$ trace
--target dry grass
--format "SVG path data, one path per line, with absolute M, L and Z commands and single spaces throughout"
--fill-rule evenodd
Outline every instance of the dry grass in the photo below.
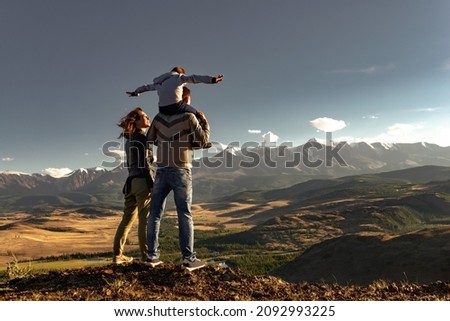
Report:
M 37 224 L 29 220 L 34 217 L 30 214 L 18 213 L 9 214 L 7 218 L 11 227 L 0 231 L 0 239 L 2 239 L 2 251 L 0 254 L 0 265 L 9 262 L 11 259 L 10 253 L 14 254 L 19 260 L 30 260 L 50 256 L 57 256 L 72 253 L 90 253 L 106 251 L 110 251 L 115 231 L 120 219 L 120 215 L 95 218 L 88 218 L 84 215 L 75 212 L 67 215 L 57 211 Z
M 57 256 L 74 253 L 95 253 L 112 251 L 113 238 L 122 214 L 119 210 L 110 215 L 100 216 L 88 215 L 74 211 L 70 213 L 63 210 L 57 210 L 44 217 L 19 212 L 8 214 L 1 214 L 1 225 L 8 228 L 0 229 L 0 238 L 2 242 L 2 249 L 0 253 L 0 266 L 4 266 L 12 260 L 11 254 L 15 255 L 19 261 L 37 259 L 42 257 Z M 206 210 L 203 204 L 193 205 L 194 220 L 196 230 L 214 230 L 220 224 L 228 229 L 252 227 L 240 221 L 236 222 L 233 217 L 227 215 L 228 210 Z M 137 221 L 130 232 L 128 240 L 127 251 L 138 250 Z M 233 204 L 233 211 L 246 210 L 246 205 Z M 173 208 L 166 212 L 166 217 L 176 218 L 176 212 Z

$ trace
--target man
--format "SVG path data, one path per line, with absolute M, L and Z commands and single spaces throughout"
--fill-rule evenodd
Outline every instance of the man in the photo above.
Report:
M 173 191 L 178 218 L 179 242 L 183 260 L 183 266 L 190 271 L 204 267 L 206 263 L 198 259 L 194 250 L 194 227 L 191 210 L 192 200 L 192 157 L 193 143 L 197 142 L 202 146 L 209 141 L 210 129 L 206 118 L 203 113 L 199 112 L 200 124 L 194 114 L 188 113 L 169 115 L 158 113 L 154 119 L 147 135 L 147 141 L 151 144 L 157 145 L 157 168 L 150 207 L 150 215 L 147 232 L 148 252 L 147 264 L 153 267 L 161 264 L 158 239 L 161 219 L 165 208 L 166 198 L 170 191 Z M 185 87 L 182 99 L 189 105 L 190 99 L 190 90 Z

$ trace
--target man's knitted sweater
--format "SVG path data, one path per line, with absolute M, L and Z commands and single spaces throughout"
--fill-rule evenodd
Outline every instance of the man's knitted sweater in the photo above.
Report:
M 205 144 L 209 141 L 210 132 L 210 128 L 208 123 L 200 125 L 196 117 L 191 113 L 186 113 L 171 115 L 166 115 L 159 112 L 154 119 L 147 134 L 147 141 L 157 146 L 156 163 L 158 167 L 167 167 L 188 168 L 192 168 L 192 142 L 198 142 L 201 146 Z

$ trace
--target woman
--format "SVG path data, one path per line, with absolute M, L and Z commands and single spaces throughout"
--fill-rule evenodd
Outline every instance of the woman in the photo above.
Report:
M 149 213 L 150 198 L 153 185 L 153 171 L 150 166 L 151 161 L 147 147 L 145 131 L 150 125 L 150 119 L 140 107 L 137 107 L 120 120 L 118 124 L 123 130 L 119 138 L 125 138 L 126 167 L 128 168 L 128 177 L 124 186 L 123 191 L 125 196 L 124 207 L 124 213 L 115 235 L 113 247 L 114 256 L 113 263 L 118 264 L 129 263 L 133 261 L 132 257 L 125 256 L 123 253 L 128 234 L 137 216 L 138 219 L 138 236 L 141 259 L 144 263 L 147 257 L 147 224 Z

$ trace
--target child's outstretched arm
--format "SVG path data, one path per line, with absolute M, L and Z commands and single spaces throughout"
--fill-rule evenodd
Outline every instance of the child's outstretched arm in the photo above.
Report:
M 209 76 L 195 75 L 191 75 L 189 76 L 185 75 L 181 75 L 181 80 L 185 83 L 189 83 L 198 84 L 196 83 L 214 84 L 220 82 L 223 80 L 223 74 L 222 76 L 221 74 L 214 77 Z
M 136 97 L 140 95 L 142 93 L 149 91 L 155 91 L 156 89 L 156 85 L 154 84 L 149 84 L 147 85 L 141 86 L 136 89 L 135 91 L 129 92 L 127 90 L 126 95 L 127 93 L 129 97 Z

